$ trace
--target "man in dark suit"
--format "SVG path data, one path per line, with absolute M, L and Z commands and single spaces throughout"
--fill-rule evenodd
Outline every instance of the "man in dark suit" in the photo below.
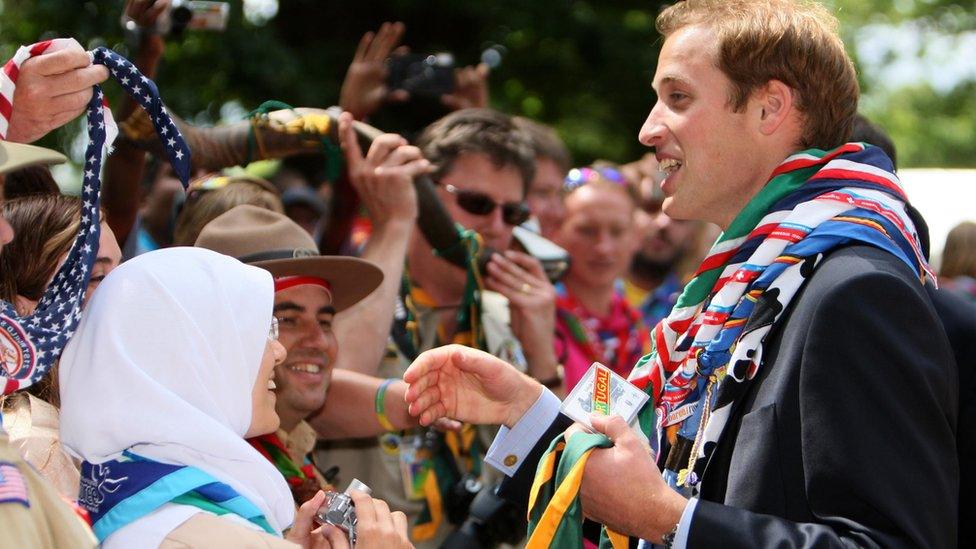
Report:
M 922 285 L 924 264 L 899 258 L 893 248 L 856 239 L 833 243 L 798 263 L 802 281 L 795 295 L 768 311 L 773 326 L 763 339 L 755 375 L 742 384 L 733 364 L 716 391 L 726 420 L 720 437 L 705 445 L 696 492 L 674 490 L 659 472 L 668 454 L 663 447 L 657 464 L 648 457 L 648 446 L 618 417 L 593 417 L 593 427 L 614 442 L 611 448 L 593 451 L 586 464 L 580 490 L 583 514 L 615 531 L 668 546 L 955 546 L 959 468 L 956 456 L 957 379 L 947 339 Z M 663 172 L 664 212 L 677 218 L 717 222 L 728 234 L 750 209 L 776 213 L 775 203 L 756 203 L 791 165 L 840 146 L 849 138 L 858 95 L 854 70 L 835 31 L 836 21 L 820 6 L 786 0 L 737 0 L 718 2 L 687 0 L 663 11 L 656 24 L 665 37 L 653 85 L 659 97 L 639 135 L 642 143 L 654 147 Z M 444 415 L 468 422 L 504 424 L 485 460 L 511 477 L 500 493 L 524 502 L 544 449 L 570 422 L 558 415 L 558 400 L 534 382 L 489 356 L 449 346 L 423 354 L 405 374 L 412 411 L 426 424 Z M 862 180 L 897 183 L 888 161 L 866 167 L 841 155 L 833 171 L 862 170 Z M 899 219 L 908 227 L 905 240 L 919 256 L 918 241 L 902 200 Z M 741 347 L 758 310 L 736 341 Z M 728 399 L 729 386 L 740 389 Z

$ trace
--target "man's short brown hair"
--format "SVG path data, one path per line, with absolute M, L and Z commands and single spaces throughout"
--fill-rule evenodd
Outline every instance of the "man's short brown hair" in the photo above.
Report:
M 842 144 L 850 138 L 859 95 L 859 89 L 853 64 L 847 55 L 837 32 L 838 22 L 822 5 L 806 0 L 685 0 L 667 8 L 657 17 L 656 26 L 659 32 L 666 37 L 682 28 L 693 25 L 703 25 L 713 30 L 718 36 L 717 65 L 732 82 L 729 102 L 734 111 L 742 111 L 752 92 L 775 78 L 796 91 L 796 106 L 804 115 L 800 145 L 804 148 L 832 149 Z
M 512 119 L 516 126 L 528 136 L 536 157 L 548 159 L 554 162 L 564 174 L 572 168 L 572 158 L 566 146 L 553 128 L 544 124 L 524 117 L 517 116 Z
M 483 154 L 488 157 L 496 168 L 511 166 L 518 170 L 523 180 L 523 196 L 535 175 L 535 160 L 531 143 L 525 133 L 517 128 L 509 116 L 491 109 L 468 109 L 454 112 L 429 125 L 418 138 L 417 143 L 425 158 L 436 167 L 431 178 L 436 182 L 451 171 L 454 161 L 463 153 Z

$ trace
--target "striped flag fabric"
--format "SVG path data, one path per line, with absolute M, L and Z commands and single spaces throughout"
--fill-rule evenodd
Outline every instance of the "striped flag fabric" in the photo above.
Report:
M 29 504 L 26 481 L 16 466 L 10 463 L 0 462 L 0 503 L 20 503 L 29 508 Z

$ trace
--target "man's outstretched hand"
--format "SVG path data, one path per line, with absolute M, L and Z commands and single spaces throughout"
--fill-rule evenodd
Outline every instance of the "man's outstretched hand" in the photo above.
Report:
M 540 384 L 508 363 L 487 353 L 459 345 L 450 345 L 423 352 L 405 372 L 403 378 L 409 385 L 405 398 L 410 414 L 419 417 L 421 425 L 429 425 L 438 419 L 445 417 L 472 424 L 504 425 L 511 428 L 537 400 L 543 389 Z

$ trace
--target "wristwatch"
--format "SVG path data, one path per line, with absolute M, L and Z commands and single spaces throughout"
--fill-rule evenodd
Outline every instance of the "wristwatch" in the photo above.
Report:
M 661 545 L 667 549 L 671 549 L 675 539 L 680 523 L 678 523 L 668 532 L 663 535 L 661 539 Z

